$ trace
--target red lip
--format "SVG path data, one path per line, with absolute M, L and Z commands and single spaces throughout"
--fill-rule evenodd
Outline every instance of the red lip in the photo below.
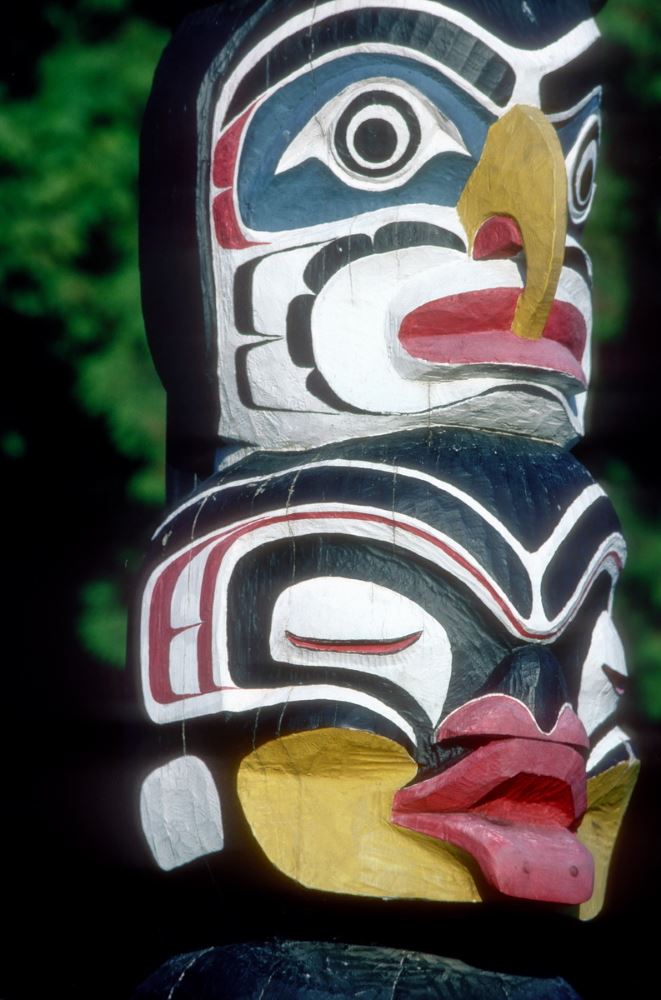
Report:
M 484 363 L 517 365 L 552 370 L 571 376 L 585 386 L 587 381 L 580 363 L 586 342 L 587 332 L 583 317 L 576 307 L 564 301 L 554 301 L 541 340 L 527 340 L 512 333 L 511 327 L 516 305 L 522 290 L 510 288 L 495 288 L 448 296 L 422 305 L 403 318 L 398 335 L 403 348 L 412 356 L 434 363 L 475 365 Z
M 472 702 L 453 713 L 438 731 L 441 738 L 487 739 L 447 770 L 396 792 L 391 819 L 396 825 L 454 844 L 474 856 L 487 880 L 500 892 L 514 897 L 575 905 L 590 898 L 593 888 L 594 869 L 592 856 L 573 833 L 587 807 L 585 763 L 577 748 L 586 742 L 585 730 L 569 706 L 564 707 L 552 732 L 543 734 L 526 708 L 515 699 L 498 695 L 486 696 Z M 478 723 L 481 712 L 485 721 L 481 733 Z
M 437 742 L 468 737 L 507 736 L 543 741 L 549 741 L 588 749 L 590 744 L 585 728 L 568 704 L 564 705 L 560 711 L 553 727 L 548 733 L 538 727 L 529 709 L 521 702 L 511 696 L 497 693 L 483 696 L 467 703 L 450 713 L 444 720 L 436 734 Z

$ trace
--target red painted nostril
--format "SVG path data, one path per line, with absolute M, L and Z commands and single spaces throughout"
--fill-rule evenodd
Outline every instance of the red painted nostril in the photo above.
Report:
M 522 236 L 517 222 L 511 217 L 502 215 L 503 216 L 493 216 L 483 223 L 476 235 L 473 248 L 473 258 L 477 260 L 506 259 L 513 257 L 522 250 L 523 246 Z

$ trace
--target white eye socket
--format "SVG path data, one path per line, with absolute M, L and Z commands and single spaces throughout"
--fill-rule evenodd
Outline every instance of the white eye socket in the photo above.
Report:
M 309 668 L 332 668 L 383 677 L 411 695 L 434 723 L 440 717 L 448 688 L 452 666 L 452 653 L 449 637 L 440 622 L 412 600 L 384 586 L 347 577 L 319 577 L 291 585 L 278 596 L 273 609 L 269 641 L 271 656 L 276 661 Z M 360 687 L 352 681 L 346 686 Z
M 579 224 L 585 221 L 590 211 L 596 188 L 595 180 L 600 132 L 600 121 L 598 116 L 592 115 L 585 123 L 567 158 L 568 192 L 569 211 L 573 222 Z
M 326 104 L 292 141 L 279 162 L 276 174 L 286 171 L 311 158 L 318 158 L 339 178 L 355 187 L 370 190 L 388 189 L 402 185 L 431 157 L 443 152 L 453 152 L 468 156 L 468 152 L 456 126 L 418 92 L 399 83 L 384 79 L 371 79 L 348 87 Z

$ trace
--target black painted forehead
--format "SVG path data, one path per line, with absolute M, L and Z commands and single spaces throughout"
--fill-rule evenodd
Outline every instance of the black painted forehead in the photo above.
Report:
M 264 92 L 285 77 L 315 60 L 332 54 L 347 46 L 378 43 L 400 45 L 433 59 L 457 74 L 500 107 L 504 107 L 513 96 L 517 67 L 490 46 L 500 43 L 523 52 L 546 48 L 592 16 L 588 0 L 457 0 L 450 4 L 431 1 L 398 5 L 385 0 L 361 4 L 269 0 L 264 4 L 238 8 L 236 17 L 244 19 L 228 46 L 223 74 L 228 76 L 243 56 L 258 45 L 262 54 L 243 79 L 225 110 L 224 122 L 232 120 Z M 593 88 L 597 81 L 596 61 L 591 52 L 571 74 L 571 91 Z M 542 107 L 554 112 L 555 76 L 561 73 L 561 91 L 567 91 L 566 72 L 561 61 L 542 83 Z M 295 17 L 312 12 L 312 19 L 296 24 Z M 571 45 L 566 54 L 573 68 L 574 59 Z M 283 35 L 282 23 L 292 25 Z
M 466 579 L 488 605 L 504 608 L 500 595 L 507 595 L 507 617 L 529 623 L 520 627 L 531 634 L 554 629 L 566 616 L 603 562 L 621 564 L 619 524 L 610 502 L 583 467 L 560 449 L 513 437 L 457 431 L 437 432 L 432 438 L 424 431 L 335 445 L 295 454 L 258 453 L 208 481 L 207 486 L 168 517 L 154 538 L 154 556 L 159 560 L 249 523 L 259 530 L 273 523 L 288 522 L 287 533 L 341 531 L 354 537 L 358 544 L 395 540 L 410 559 L 421 559 Z
M 177 515 L 166 520 L 167 531 L 181 534 L 182 540 L 192 540 L 190 530 L 194 521 L 196 538 L 215 525 L 214 521 L 221 509 L 226 517 L 235 502 L 230 497 L 250 496 L 250 507 L 267 504 L 265 497 L 269 492 L 275 505 L 278 488 L 291 492 L 290 501 L 306 502 L 308 490 L 315 490 L 314 499 L 340 500 L 348 501 L 351 495 L 366 502 L 375 498 L 376 479 L 382 477 L 387 495 L 387 505 L 399 511 L 416 510 L 421 517 L 443 516 L 431 499 L 425 515 L 419 501 L 421 488 L 438 501 L 438 483 L 444 483 L 455 492 L 453 502 L 460 503 L 458 496 L 463 494 L 499 522 L 530 551 L 537 550 L 576 499 L 589 488 L 598 489 L 589 473 L 574 457 L 558 447 L 517 436 L 454 429 L 436 430 L 431 435 L 425 430 L 340 442 L 301 452 L 257 452 L 210 478 L 195 498 L 180 507 Z M 261 483 L 258 498 L 253 497 L 252 481 Z M 333 471 L 319 487 L 323 468 Z M 405 474 L 414 469 L 422 478 Z
M 438 8 L 439 17 L 445 10 L 465 15 L 508 44 L 525 49 L 537 49 L 552 43 L 593 15 L 603 4 L 604 0 L 437 0 L 431 0 L 429 8 Z M 251 43 L 265 36 L 274 25 L 284 19 L 310 9 L 323 9 L 323 4 L 316 0 L 236 0 L 222 6 L 222 10 L 238 21 L 253 22 L 245 40 Z M 405 3 L 401 3 L 400 10 L 407 8 Z M 376 0 L 372 6 L 379 7 Z

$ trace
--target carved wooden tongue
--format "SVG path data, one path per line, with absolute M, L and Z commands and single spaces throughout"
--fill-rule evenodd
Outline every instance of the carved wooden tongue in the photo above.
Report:
M 394 824 L 453 844 L 472 854 L 489 883 L 504 894 L 520 898 L 575 905 L 590 898 L 593 890 L 594 868 L 592 856 L 569 828 L 576 826 L 586 808 L 586 780 L 583 759 L 578 751 L 564 744 L 527 739 L 507 738 L 493 740 L 468 754 L 456 764 L 436 776 L 399 790 L 395 795 L 391 819 Z
M 488 882 L 501 893 L 518 898 L 566 904 L 578 904 L 589 899 L 593 893 L 594 865 L 591 854 L 572 832 L 556 825 L 547 827 L 536 825 L 514 824 L 483 817 L 476 813 L 414 814 L 400 813 L 393 809 L 392 820 L 396 824 L 453 844 L 474 856 Z

